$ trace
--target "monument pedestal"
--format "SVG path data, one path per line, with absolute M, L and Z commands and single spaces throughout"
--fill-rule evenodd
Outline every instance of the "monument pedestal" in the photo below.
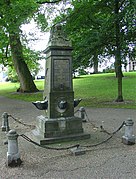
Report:
M 72 117 L 62 117 L 55 119 L 48 119 L 47 117 L 43 116 L 38 116 L 37 119 L 37 124 L 36 129 L 32 131 L 34 137 L 37 142 L 41 145 L 49 144 L 54 143 L 65 141 L 78 140 L 82 139 L 86 139 L 90 138 L 90 134 L 87 134 L 83 133 L 82 123 L 82 119 L 74 116 Z
M 34 139 L 41 145 L 58 142 L 73 140 L 90 138 L 90 134 L 84 134 L 82 126 L 82 119 L 74 116 L 74 108 L 78 105 L 81 100 L 79 99 L 74 99 L 73 83 L 72 78 L 72 52 L 73 48 L 72 48 L 71 43 L 67 38 L 63 30 L 63 28 L 60 24 L 56 24 L 58 25 L 53 26 L 51 30 L 50 36 L 47 48 L 45 49 L 46 57 L 45 83 L 43 98 L 43 101 L 37 101 L 33 103 L 38 109 L 46 111 L 45 116 L 37 116 L 37 123 L 36 128 L 33 132 Z

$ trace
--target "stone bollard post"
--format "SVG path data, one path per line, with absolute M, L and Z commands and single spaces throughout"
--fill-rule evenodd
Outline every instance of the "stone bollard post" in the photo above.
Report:
M 134 124 L 133 120 L 129 118 L 125 123 L 125 135 L 122 137 L 122 141 L 124 144 L 131 145 L 135 144 L 135 136 L 133 134 L 133 124 Z
M 80 116 L 82 120 L 82 122 L 86 122 L 85 115 L 85 108 L 84 107 L 80 107 L 79 109 L 80 113 Z
M 22 162 L 20 158 L 20 154 L 18 150 L 18 140 L 17 142 L 18 135 L 15 130 L 10 130 L 7 135 L 8 139 L 8 145 L 7 160 L 7 165 L 10 166 L 17 166 L 21 164 Z
M 6 112 L 5 111 L 2 115 L 2 128 L 1 126 L 2 130 L 3 131 L 7 131 L 7 133 L 10 129 L 9 126 L 8 117 L 8 113 Z

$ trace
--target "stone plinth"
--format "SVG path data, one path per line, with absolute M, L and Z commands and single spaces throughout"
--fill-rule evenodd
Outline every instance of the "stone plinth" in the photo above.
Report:
M 47 144 L 54 143 L 62 141 L 67 141 L 81 139 L 86 139 L 90 137 L 90 135 L 88 134 L 83 133 L 82 123 L 82 119 L 77 117 L 67 117 L 65 118 L 63 117 L 55 119 L 49 119 L 43 116 L 38 116 L 37 119 L 37 127 L 34 131 L 33 129 L 33 135 L 35 136 L 35 140 L 40 144 L 42 145 Z

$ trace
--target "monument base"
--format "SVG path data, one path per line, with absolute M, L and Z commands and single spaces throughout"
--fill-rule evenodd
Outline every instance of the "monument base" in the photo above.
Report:
M 90 134 L 86 134 L 83 132 L 82 123 L 82 119 L 74 116 L 72 117 L 67 117 L 65 118 L 63 117 L 55 119 L 49 119 L 43 116 L 38 116 L 37 118 L 37 122 L 36 129 L 32 131 L 32 135 L 33 135 L 35 141 L 42 145 L 54 143 L 65 141 L 78 140 L 82 139 L 86 139 L 90 138 Z

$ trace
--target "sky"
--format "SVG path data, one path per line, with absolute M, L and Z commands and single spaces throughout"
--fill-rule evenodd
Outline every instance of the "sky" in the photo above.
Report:
M 22 28 L 21 28 L 23 31 L 27 36 L 27 37 L 31 39 L 33 37 L 38 39 L 34 41 L 33 40 L 29 42 L 28 46 L 33 50 L 40 51 L 42 51 L 46 49 L 49 38 L 50 33 L 49 32 L 43 33 L 37 28 L 35 23 L 33 22 L 35 21 L 31 21 L 31 23 L 23 25 L 22 24 Z M 99 67 L 99 71 L 104 71 L 102 70 L 106 68 L 106 66 L 110 66 L 114 61 L 114 59 L 112 58 L 110 59 L 106 59 L 104 63 L 102 63 Z M 39 75 L 43 75 L 45 72 L 45 59 L 42 59 L 40 63 L 43 69 L 42 71 L 41 69 Z M 90 72 L 93 72 L 93 69 L 89 69 Z
M 32 39 L 33 37 L 37 39 L 37 40 L 34 41 L 32 40 L 29 41 L 28 46 L 29 47 L 33 50 L 38 51 L 42 51 L 46 49 L 49 38 L 50 33 L 49 32 L 43 33 L 37 28 L 35 23 L 33 22 L 35 21 L 31 21 L 31 23 L 23 25 L 22 25 L 21 29 L 23 32 L 24 33 L 27 35 L 28 39 Z M 39 76 L 44 76 L 45 72 L 45 59 L 44 59 L 39 62 L 41 66 L 41 68 L 38 74 L 36 75 Z
M 34 38 L 39 39 L 34 41 L 33 40 L 29 42 L 28 46 L 33 50 L 40 51 L 45 50 L 49 39 L 49 32 L 43 33 L 37 28 L 35 23 L 33 22 L 35 21 L 31 21 L 31 23 L 22 25 L 21 29 L 22 29 L 23 32 L 27 35 L 28 39 L 30 39 Z
M 32 35 L 39 40 L 34 41 L 30 41 L 28 45 L 32 50 L 41 51 L 45 50 L 46 49 L 49 38 L 50 33 L 49 32 L 45 33 L 43 33 L 37 28 L 35 23 L 33 22 L 35 21 L 31 21 L 31 23 L 23 25 L 22 24 L 22 28 L 21 28 L 26 35 L 31 39 L 32 38 L 31 34 Z M 40 63 L 43 69 L 44 70 L 40 70 L 40 73 L 37 75 L 43 75 L 45 72 L 45 61 L 43 58 Z M 102 63 L 100 67 L 99 65 L 99 71 L 102 71 L 105 67 L 106 66 L 107 66 L 106 62 L 104 63 Z M 112 58 L 111 62 L 108 60 L 107 59 L 108 66 L 112 64 L 113 60 Z M 89 69 L 89 71 L 87 67 L 87 71 L 92 72 L 93 72 L 93 69 Z

